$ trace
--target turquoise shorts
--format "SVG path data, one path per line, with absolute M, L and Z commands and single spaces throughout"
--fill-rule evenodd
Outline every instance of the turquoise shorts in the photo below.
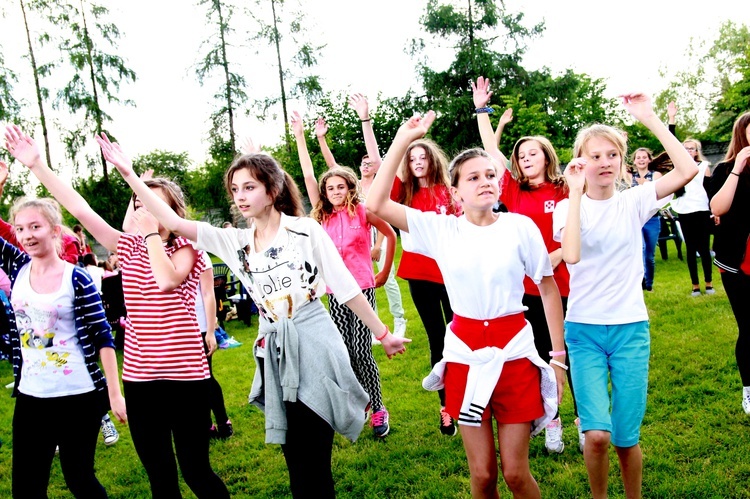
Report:
M 567 344 L 573 385 L 582 431 L 595 430 L 608 431 L 611 435 L 611 441 L 615 446 L 625 448 L 633 446 L 639 442 L 640 430 L 646 407 L 650 345 L 649 322 L 645 321 L 618 325 L 593 325 L 565 321 L 565 339 Z M 608 388 L 611 381 L 611 396 Z

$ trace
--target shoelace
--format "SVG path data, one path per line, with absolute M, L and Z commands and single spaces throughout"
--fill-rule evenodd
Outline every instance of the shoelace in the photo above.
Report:
M 104 425 L 103 429 L 103 433 L 105 437 L 114 436 L 114 435 L 116 431 L 114 427 L 111 423 L 109 423 Z
M 442 426 L 451 426 L 453 425 L 452 418 L 449 413 L 443 410 L 441 410 L 441 418 Z
M 382 411 L 377 411 L 372 414 L 371 422 L 371 426 L 375 427 L 384 425 L 387 412 L 384 410 L 380 410 Z

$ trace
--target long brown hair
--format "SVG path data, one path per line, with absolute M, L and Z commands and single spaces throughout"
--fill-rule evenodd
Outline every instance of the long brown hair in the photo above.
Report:
M 542 136 L 526 136 L 520 138 L 515 144 L 511 156 L 511 172 L 513 176 L 519 183 L 520 188 L 526 190 L 530 190 L 531 186 L 528 178 L 525 174 L 520 166 L 519 152 L 520 146 L 526 142 L 533 141 L 538 142 L 545 157 L 545 181 L 551 183 L 557 188 L 568 190 L 564 177 L 559 170 L 559 159 L 553 146 L 549 140 Z
M 168 179 L 161 177 L 156 177 L 143 181 L 150 189 L 160 189 L 164 194 L 167 203 L 174 212 L 183 219 L 187 214 L 187 207 L 182 189 L 174 182 Z M 174 233 L 170 232 L 166 243 L 171 246 L 177 237 Z M 133 192 L 132 199 L 134 203 L 138 199 L 137 195 Z
M 334 208 L 326 194 L 326 185 L 328 180 L 334 177 L 340 177 L 345 181 L 348 190 L 347 195 L 344 201 L 344 206 L 350 216 L 354 216 L 356 210 L 356 206 L 361 202 L 361 192 L 359 182 L 353 170 L 348 167 L 337 166 L 326 171 L 319 179 L 319 201 L 311 212 L 310 216 L 318 222 L 322 224 L 326 222 L 333 214 Z
M 304 212 L 301 194 L 296 184 L 289 174 L 283 170 L 277 161 L 269 155 L 261 153 L 254 153 L 240 156 L 234 160 L 225 175 L 225 187 L 231 199 L 232 195 L 231 187 L 234 174 L 239 170 L 247 169 L 251 176 L 265 187 L 266 191 L 274 200 L 274 209 L 289 216 L 303 216 Z
M 397 201 L 407 206 L 411 206 L 414 195 L 420 190 L 419 179 L 414 176 L 409 165 L 409 160 L 411 152 L 414 148 L 420 147 L 424 149 L 428 167 L 427 173 L 425 177 L 427 181 L 430 194 L 434 196 L 434 192 L 432 188 L 437 185 L 442 185 L 447 188 L 449 184 L 447 164 L 448 166 L 448 160 L 443 150 L 433 141 L 429 139 L 421 139 L 411 143 L 407 149 L 401 164 L 401 170 L 404 181 L 404 198 Z
M 750 145 L 747 138 L 747 129 L 750 124 L 750 112 L 746 112 L 738 117 L 734 124 L 731 138 L 724 161 L 725 162 L 734 161 L 734 160 L 742 149 Z M 746 168 L 743 169 L 743 173 L 749 170 Z

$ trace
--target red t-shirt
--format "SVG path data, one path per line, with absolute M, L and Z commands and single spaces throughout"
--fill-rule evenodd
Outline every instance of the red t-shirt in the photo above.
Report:
M 519 184 L 512 176 L 510 171 L 506 169 L 501 180 L 501 190 L 500 199 L 506 206 L 509 212 L 521 214 L 529 217 L 540 230 L 548 253 L 561 248 L 561 243 L 553 240 L 553 212 L 558 202 L 568 197 L 567 193 L 558 188 L 554 184 L 546 182 L 527 190 L 521 189 Z M 561 296 L 565 297 L 569 296 L 569 273 L 565 263 L 561 262 L 554 270 L 554 278 Z M 525 294 L 539 296 L 538 286 L 526 275 L 524 282 Z
M 397 276 L 403 279 L 412 279 L 429 281 L 444 284 L 443 278 L 436 262 L 431 258 L 408 251 L 403 251 L 398 269 Z M 444 186 L 435 186 L 430 189 L 420 188 L 412 198 L 411 207 L 421 211 L 457 215 L 461 213 L 461 208 L 453 203 L 448 188 Z M 404 190 L 403 183 L 396 176 L 390 195 L 392 200 L 399 202 L 403 196 Z
M 122 271 L 123 289 L 127 313 L 122 380 L 127 381 L 178 380 L 199 380 L 209 378 L 210 374 L 195 311 L 195 299 L 199 276 L 207 267 L 203 259 L 197 254 L 194 267 L 185 280 L 172 291 L 160 291 L 153 274 L 145 241 L 141 235 L 122 234 L 118 240 L 117 251 Z M 183 246 L 191 246 L 185 238 L 177 237 L 171 246 L 164 246 L 169 257 Z

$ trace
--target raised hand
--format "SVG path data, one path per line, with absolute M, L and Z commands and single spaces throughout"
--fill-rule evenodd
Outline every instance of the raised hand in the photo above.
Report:
M 585 184 L 585 168 L 587 163 L 585 159 L 581 158 L 574 158 L 567 166 L 565 169 L 564 174 L 566 180 L 569 188 L 572 191 L 582 192 Z
M 3 186 L 6 182 L 8 178 L 9 174 L 9 170 L 6 163 L 2 161 L 0 161 L 0 186 Z
M 353 93 L 349 98 L 349 104 L 357 113 L 361 121 L 369 119 L 369 104 L 367 98 L 363 94 L 359 93 Z
M 503 127 L 509 123 L 513 118 L 513 109 L 511 108 L 507 108 L 503 113 L 500 118 L 498 127 Z
M 425 136 L 436 117 L 435 112 L 431 110 L 427 112 L 424 116 L 415 115 L 398 128 L 397 135 L 412 141 L 417 140 Z
M 678 109 L 675 102 L 674 101 L 670 101 L 667 108 L 668 117 L 670 122 L 674 121 L 677 114 Z
M 641 122 L 642 122 L 656 116 L 653 110 L 652 101 L 648 95 L 641 93 L 631 93 L 629 94 L 625 94 L 618 96 L 623 99 L 623 105 L 630 114 Z
M 246 136 L 240 146 L 240 151 L 244 154 L 253 154 L 260 153 L 261 149 L 260 145 L 256 146 L 250 136 Z
M 115 142 L 111 142 L 108 136 L 102 132 L 102 134 L 95 136 L 95 138 L 101 149 L 105 160 L 114 165 L 121 175 L 125 178 L 130 175 L 134 174 L 131 160 L 122 150 L 119 144 Z
M 31 137 L 27 135 L 16 125 L 7 125 L 5 133 L 5 147 L 14 158 L 29 168 L 33 167 L 41 161 L 40 153 L 37 144 Z
M 750 145 L 740 150 L 735 159 L 735 164 L 732 170 L 733 172 L 740 173 L 747 168 L 748 162 L 748 158 L 750 158 Z
M 324 118 L 318 117 L 315 123 L 314 131 L 317 138 L 321 138 L 325 136 L 328 132 L 329 128 Z
M 290 119 L 290 123 L 292 127 L 293 132 L 296 137 L 304 136 L 304 126 L 302 118 L 298 111 L 292 111 Z
M 143 206 L 141 206 L 134 211 L 132 217 L 132 221 L 140 233 L 144 236 L 154 232 L 159 232 L 159 224 L 156 218 Z
M 149 180 L 153 178 L 154 170 L 152 169 L 147 169 L 140 175 L 140 179 L 144 181 Z
M 490 98 L 493 92 L 489 90 L 490 86 L 490 82 L 489 78 L 485 78 L 481 76 L 477 78 L 476 84 L 472 81 L 470 82 L 473 95 L 473 100 L 475 108 L 479 109 L 485 107 L 489 104 Z

